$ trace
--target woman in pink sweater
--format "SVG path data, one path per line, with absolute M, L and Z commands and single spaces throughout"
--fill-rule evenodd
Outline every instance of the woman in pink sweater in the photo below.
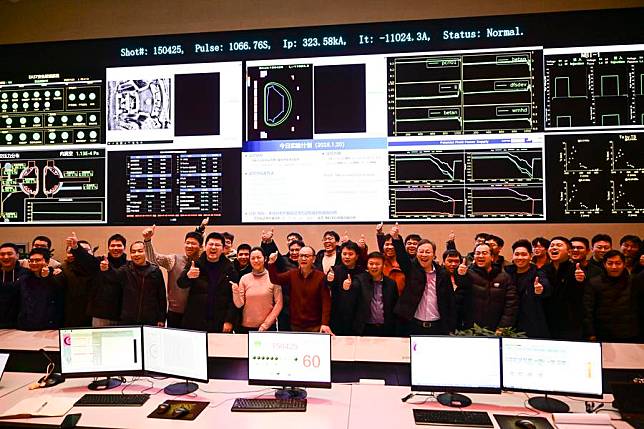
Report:
M 272 284 L 265 266 L 265 258 L 261 247 L 254 247 L 250 253 L 250 264 L 252 268 L 252 272 L 242 276 L 238 284 L 232 284 L 233 301 L 236 307 L 242 309 L 242 320 L 241 325 L 236 331 L 241 334 L 256 330 L 260 331 L 273 330 L 275 322 L 283 307 L 282 286 Z

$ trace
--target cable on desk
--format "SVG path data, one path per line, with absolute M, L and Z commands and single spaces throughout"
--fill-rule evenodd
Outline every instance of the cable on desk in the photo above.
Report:
M 234 398 L 228 398 L 214 405 L 211 405 L 207 407 L 209 408 L 216 408 L 220 406 L 229 401 L 237 399 L 238 398 L 232 397 Z M 255 393 L 258 392 L 262 392 L 251 399 L 255 399 L 261 397 L 266 391 L 274 389 L 272 388 L 265 388 L 267 389 L 263 389 L 260 391 L 254 391 Z M 249 392 L 238 392 L 241 393 L 251 393 Z

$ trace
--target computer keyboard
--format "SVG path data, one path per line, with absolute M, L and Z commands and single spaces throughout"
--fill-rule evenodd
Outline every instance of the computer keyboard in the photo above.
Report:
M 148 394 L 84 394 L 75 404 L 75 406 L 141 406 L 149 399 L 150 395 Z
M 415 424 L 430 425 L 472 426 L 479 427 L 493 427 L 493 424 L 487 412 L 471 411 L 454 411 L 440 410 L 418 409 L 413 409 Z
M 306 411 L 306 407 L 307 403 L 306 399 L 278 399 L 274 398 L 256 399 L 237 398 L 230 411 L 294 411 L 300 412 Z

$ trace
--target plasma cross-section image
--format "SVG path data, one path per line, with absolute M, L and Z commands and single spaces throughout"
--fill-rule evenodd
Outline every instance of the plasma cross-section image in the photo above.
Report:
M 133 79 L 127 80 L 109 81 L 107 86 L 108 98 L 108 109 L 107 118 L 108 130 L 159 130 L 168 129 L 172 127 L 171 112 L 172 101 L 171 96 L 171 78 L 158 78 L 145 80 Z

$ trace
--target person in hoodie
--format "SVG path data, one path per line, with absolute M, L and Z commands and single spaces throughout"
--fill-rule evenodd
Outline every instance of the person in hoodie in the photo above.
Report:
M 634 276 L 629 276 L 626 266 L 626 256 L 618 250 L 611 250 L 604 254 L 604 272 L 599 276 L 593 277 L 584 291 L 585 329 L 587 337 L 590 341 L 611 342 L 637 342 L 639 326 L 638 319 L 641 315 L 642 309 L 638 309 L 638 303 L 641 299 L 642 293 L 642 283 L 636 281 Z
M 571 243 L 567 238 L 560 236 L 552 237 L 548 251 L 551 263 L 546 264 L 542 269 L 552 287 L 552 292 L 548 298 L 544 299 L 544 306 L 550 334 L 553 339 L 580 340 L 584 339 L 583 328 L 584 313 L 583 300 L 584 290 L 586 283 L 586 275 L 579 263 L 573 263 L 569 258 Z
M 469 328 L 475 324 L 500 334 L 502 328 L 508 328 L 514 325 L 519 305 L 516 288 L 510 275 L 503 271 L 502 267 L 498 260 L 494 261 L 494 254 L 488 244 L 480 244 L 474 248 L 474 263 L 468 269 L 466 274 L 469 284 L 465 287 L 470 289 L 469 295 L 470 309 L 464 316 L 464 325 Z
M 232 284 L 233 301 L 236 307 L 242 310 L 241 324 L 235 331 L 239 333 L 247 333 L 251 331 L 260 331 L 275 330 L 275 322 L 283 307 L 282 287 L 272 283 L 265 267 L 266 260 L 261 247 L 255 247 L 250 250 L 250 264 L 252 271 L 242 276 L 238 284 Z
M 4 243 L 0 245 L 0 268 L 1 272 L 0 295 L 0 329 L 4 329 L 15 328 L 20 304 L 19 289 L 16 282 L 22 277 L 28 274 L 29 270 L 21 266 L 19 259 L 19 253 L 17 245 L 13 243 Z
M 122 296 L 122 289 L 115 276 L 110 275 L 110 271 L 116 271 L 127 262 L 125 251 L 126 238 L 119 234 L 115 234 L 108 238 L 108 254 L 101 257 L 95 257 L 78 246 L 71 248 L 71 252 L 82 267 L 95 277 L 89 295 L 87 314 L 92 317 L 92 326 L 97 327 L 118 325 L 121 314 Z M 109 268 L 103 271 L 105 267 Z
M 518 331 L 523 332 L 530 338 L 550 338 L 542 300 L 551 294 L 551 287 L 546 276 L 531 260 L 533 256 L 533 249 L 529 240 L 521 239 L 512 244 L 513 255 L 512 260 L 513 264 L 505 267 L 506 272 L 511 276 L 512 282 L 516 285 L 519 304 L 516 325 Z
M 42 248 L 32 248 L 29 254 L 29 273 L 19 278 L 17 282 L 20 295 L 20 308 L 17 319 L 17 329 L 29 331 L 58 329 L 62 326 L 64 305 L 64 289 L 62 284 L 54 277 L 60 275 L 60 269 L 53 269 L 49 268 L 50 253 L 48 249 Z
M 111 270 L 108 262 L 101 262 L 100 269 L 110 282 L 119 284 L 122 289 L 122 303 L 120 317 L 120 323 L 128 325 L 153 325 L 161 327 L 165 326 L 166 314 L 166 300 L 165 283 L 163 275 L 158 266 L 147 262 L 144 241 L 136 241 L 130 245 L 129 253 L 131 260 L 127 262 L 117 270 Z

